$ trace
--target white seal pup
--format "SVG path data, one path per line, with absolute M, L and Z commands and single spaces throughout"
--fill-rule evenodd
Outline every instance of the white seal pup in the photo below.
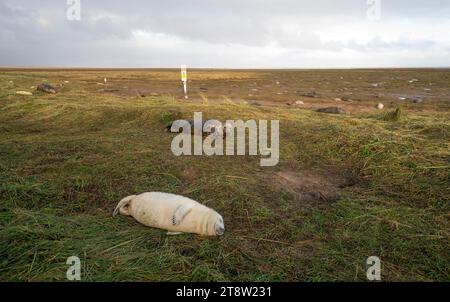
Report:
M 157 192 L 150 192 L 137 195 L 129 196 L 121 200 L 115 209 L 113 216 L 115 216 L 120 212 L 121 215 L 131 216 L 144 225 L 151 227 L 167 230 L 169 235 L 174 235 L 184 233 L 192 233 L 207 236 L 219 236 L 224 234 L 225 230 L 223 218 L 215 211 L 189 198 L 173 194 Z

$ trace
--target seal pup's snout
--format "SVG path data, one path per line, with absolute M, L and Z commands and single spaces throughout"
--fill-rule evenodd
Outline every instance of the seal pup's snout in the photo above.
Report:
M 215 227 L 215 229 L 216 235 L 220 236 L 224 234 L 225 230 L 224 222 L 222 217 L 219 217 L 216 222 Z
M 220 236 L 224 234 L 225 230 L 226 229 L 222 226 L 220 227 L 216 230 L 217 235 Z

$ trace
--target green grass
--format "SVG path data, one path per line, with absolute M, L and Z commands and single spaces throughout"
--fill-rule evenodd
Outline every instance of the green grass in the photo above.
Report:
M 449 207 L 450 191 L 449 112 L 407 113 L 403 118 L 387 121 L 366 115 L 326 116 L 302 109 L 258 107 L 227 102 L 223 104 L 178 101 L 171 97 L 125 98 L 88 92 L 84 83 L 73 84 L 62 93 L 52 96 L 37 94 L 32 97 L 15 96 L 14 88 L 2 79 L 0 88 L 0 281 L 38 281 L 65 280 L 68 256 L 79 256 L 82 262 L 82 278 L 86 281 L 332 281 L 365 281 L 366 258 L 375 255 L 382 259 L 382 276 L 384 281 L 450 281 Z M 280 165 L 272 168 L 260 168 L 259 157 L 175 157 L 170 150 L 172 136 L 163 130 L 167 122 L 175 118 L 192 118 L 195 111 L 202 111 L 204 118 L 229 119 L 280 119 Z M 186 195 L 216 209 L 224 217 L 227 230 L 222 238 L 204 238 L 193 235 L 167 237 L 164 231 L 141 226 L 129 217 L 112 217 L 112 211 L 119 200 L 125 196 L 148 191 L 162 191 Z M 273 182 L 275 171 L 301 171 L 306 169 L 328 171 L 349 174 L 357 180 L 357 185 L 343 189 L 341 200 L 333 204 L 300 202 Z M 14 81 L 32 86 L 32 75 L 20 74 Z M 187 179 L 182 172 L 193 167 L 197 177 Z

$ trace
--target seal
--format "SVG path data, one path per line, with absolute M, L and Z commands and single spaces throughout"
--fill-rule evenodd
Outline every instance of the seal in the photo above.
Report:
M 132 195 L 125 198 L 120 201 L 114 211 L 113 216 L 115 216 L 119 213 L 126 216 L 131 216 L 142 224 L 151 227 L 167 230 L 169 235 L 188 233 L 198 234 L 204 236 L 219 236 L 223 235 L 225 231 L 224 222 L 222 216 L 212 209 L 205 206 L 192 199 L 182 196 L 168 193 L 156 192 L 149 192 L 138 195 Z

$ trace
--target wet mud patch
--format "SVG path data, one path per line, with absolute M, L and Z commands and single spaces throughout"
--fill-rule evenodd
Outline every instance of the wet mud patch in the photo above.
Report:
M 355 185 L 356 181 L 350 174 L 345 172 L 341 173 L 333 171 L 321 171 L 306 170 L 302 171 L 283 171 L 276 173 L 274 177 L 275 182 L 279 188 L 292 194 L 297 202 L 317 202 L 329 204 L 338 201 L 342 196 L 343 189 Z

